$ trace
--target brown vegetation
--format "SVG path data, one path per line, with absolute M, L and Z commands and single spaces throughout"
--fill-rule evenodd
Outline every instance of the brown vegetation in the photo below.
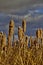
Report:
M 8 36 L 7 38 L 5 33 L 1 33 L 0 31 L 0 65 L 43 65 L 43 35 L 42 37 L 43 32 L 42 34 L 43 30 L 42 29 L 38 29 L 36 32 L 36 36 L 34 38 L 31 36 L 25 35 L 26 29 L 26 22 L 24 19 L 22 22 L 22 27 L 19 26 L 18 29 L 18 40 L 15 40 L 14 37 L 14 25 L 15 27 L 14 22 L 15 21 L 11 20 L 9 26 L 9 31 Z M 30 44 L 30 46 L 27 45 Z M 13 45 L 12 46 L 12 44 L 13 44 Z

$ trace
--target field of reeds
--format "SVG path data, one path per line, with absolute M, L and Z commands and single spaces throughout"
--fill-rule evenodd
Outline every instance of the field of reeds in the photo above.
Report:
M 36 32 L 36 35 L 34 39 L 32 36 L 25 35 L 26 29 L 26 22 L 24 19 L 22 22 L 22 28 L 20 25 L 18 28 L 18 38 L 19 39 L 15 40 L 14 35 L 14 30 L 15 24 L 13 20 L 11 20 L 9 24 L 9 28 L 8 37 L 6 37 L 6 34 L 1 32 L 0 33 L 0 65 L 43 65 L 43 38 L 42 34 L 43 30 L 42 29 L 38 29 Z

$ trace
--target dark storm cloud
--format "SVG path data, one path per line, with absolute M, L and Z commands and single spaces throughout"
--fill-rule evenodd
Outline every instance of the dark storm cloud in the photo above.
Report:
M 43 0 L 0 0 L 0 11 L 3 11 L 1 10 L 5 11 L 6 9 L 6 11 L 10 9 L 15 9 L 15 10 L 28 7 L 32 6 L 36 4 L 36 5 L 39 4 L 43 4 Z

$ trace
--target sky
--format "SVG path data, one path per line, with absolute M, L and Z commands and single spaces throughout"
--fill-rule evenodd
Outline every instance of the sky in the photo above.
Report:
M 9 12 L 11 10 L 18 11 L 16 10 L 25 9 L 28 7 L 30 8 L 30 7 L 39 5 L 40 7 L 43 3 L 43 0 L 0 0 L 0 11 L 4 11 Z
M 1 26 L 0 26 L 0 30 L 2 30 L 7 33 L 8 32 L 8 24 L 10 19 L 9 19 L 11 17 L 12 18 L 12 17 L 14 18 L 17 19 L 17 22 L 16 22 L 16 29 L 15 30 L 17 32 L 17 25 L 21 25 L 19 24 L 20 22 L 18 23 L 18 17 L 21 20 L 24 17 L 26 19 L 27 23 L 29 24 L 27 25 L 27 35 L 28 33 L 33 32 L 34 33 L 34 30 L 36 30 L 37 29 L 37 27 L 42 27 L 43 28 L 43 22 L 42 21 L 43 21 L 43 0 L 0 0 L 0 24 Z M 12 12 L 16 12 L 16 13 L 18 12 L 19 13 L 22 14 L 22 16 L 20 16 L 17 14 L 16 16 L 15 13 L 14 14 L 11 14 Z M 23 13 L 27 13 L 23 16 Z M 31 22 L 31 24 L 28 23 L 28 22 Z M 32 8 L 32 10 L 29 9 Z M 28 10 L 25 10 L 25 9 L 28 9 Z M 5 13 L 8 13 L 8 14 L 5 14 Z M 40 23 L 40 25 L 38 25 Z M 33 9 L 33 8 L 35 8 Z M 25 11 L 27 11 L 25 12 Z M 1 13 L 1 12 L 3 12 Z M 3 22 L 5 22 L 3 23 Z M 23 10 L 23 11 L 22 10 Z M 41 14 L 40 14 L 41 13 Z M 32 24 L 32 25 L 31 25 Z M 28 27 L 29 26 L 29 27 Z

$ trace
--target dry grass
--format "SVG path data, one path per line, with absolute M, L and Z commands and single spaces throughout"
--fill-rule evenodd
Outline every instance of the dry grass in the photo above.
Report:
M 21 40 L 18 39 L 18 40 L 17 40 L 13 42 L 14 45 L 12 46 L 12 45 L 10 45 L 11 43 L 10 43 L 11 41 L 9 42 L 9 45 L 4 46 L 4 48 L 3 48 L 3 45 L 1 45 L 1 43 L 0 43 L 0 65 L 43 65 L 43 45 L 41 44 L 38 46 L 35 45 L 34 43 L 37 43 L 38 44 L 36 41 L 35 42 L 32 42 L 32 38 L 30 38 L 30 44 L 32 45 L 30 47 L 28 47 L 28 43 L 29 41 L 28 41 L 28 36 L 27 36 L 24 34 Z M 5 44 L 5 43 L 2 43 L 2 44 Z M 5 40 L 4 42 L 6 42 Z M 23 32 L 24 33 L 24 32 Z M 10 37 L 9 37 L 10 38 Z M 9 40 L 10 40 L 10 39 Z M 1 42 L 1 41 L 0 41 Z M 8 42 L 7 42 L 8 43 Z
M 23 48 L 18 48 L 17 44 L 14 48 L 10 47 L 11 48 L 7 49 L 7 53 L 5 54 L 4 50 L 3 53 L 0 53 L 0 64 L 3 65 L 43 65 L 43 46 L 40 50 L 40 48 L 36 50 L 36 48 L 32 49 L 34 48 L 29 49 L 31 48 L 25 48 L 25 44 L 23 47 L 21 46 Z M 19 45 L 19 47 L 20 47 L 20 46 Z

